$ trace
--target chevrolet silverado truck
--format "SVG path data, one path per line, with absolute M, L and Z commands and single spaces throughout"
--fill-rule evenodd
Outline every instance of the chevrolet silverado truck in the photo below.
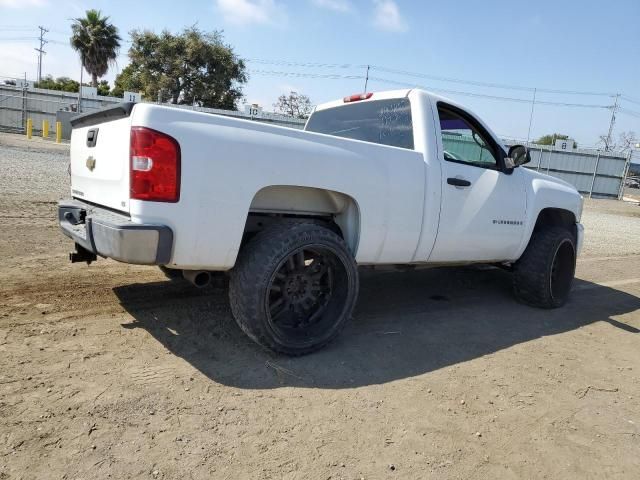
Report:
M 416 89 L 352 95 L 317 107 L 302 130 L 151 104 L 125 104 L 73 118 L 70 157 L 71 198 L 58 203 L 60 229 L 76 243 L 70 261 L 91 263 L 100 256 L 128 263 L 160 266 L 166 272 L 178 273 L 197 286 L 205 286 L 214 272 L 228 272 L 231 310 L 241 329 L 258 344 L 283 354 L 300 355 L 319 349 L 336 337 L 351 315 L 359 292 L 358 265 L 459 265 L 479 263 L 499 265 L 512 271 L 514 295 L 521 301 L 542 308 L 560 307 L 566 302 L 574 276 L 576 258 L 583 240 L 582 199 L 574 187 L 558 179 L 520 167 L 531 159 L 525 146 L 506 147 L 484 122 L 463 106 L 425 91 Z

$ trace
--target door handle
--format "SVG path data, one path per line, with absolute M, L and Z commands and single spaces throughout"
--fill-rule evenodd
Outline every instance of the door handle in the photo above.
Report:
M 448 184 L 451 185 L 458 187 L 467 187 L 471 185 L 470 181 L 458 178 L 448 178 L 447 181 Z

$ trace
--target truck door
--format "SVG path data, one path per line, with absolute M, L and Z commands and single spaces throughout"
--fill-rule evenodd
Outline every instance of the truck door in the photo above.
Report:
M 438 101 L 437 108 L 436 134 L 438 145 L 438 154 L 442 163 L 442 190 L 439 226 L 435 245 L 429 258 L 429 262 L 496 261 L 514 259 L 524 233 L 526 199 L 521 169 L 517 168 L 509 173 L 504 167 L 505 152 L 488 131 L 468 112 Z

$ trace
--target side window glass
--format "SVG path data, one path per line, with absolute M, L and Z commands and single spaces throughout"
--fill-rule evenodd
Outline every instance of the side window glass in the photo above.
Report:
M 442 139 L 445 160 L 464 163 L 480 167 L 496 169 L 499 164 L 490 145 L 481 133 L 461 116 L 453 112 L 440 107 L 438 110 Z

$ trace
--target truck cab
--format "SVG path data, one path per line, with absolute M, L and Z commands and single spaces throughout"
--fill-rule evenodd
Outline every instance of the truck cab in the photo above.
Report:
M 425 191 L 423 225 L 437 224 L 438 228 L 422 233 L 416 252 L 415 261 L 432 263 L 499 262 L 516 260 L 524 251 L 537 219 L 544 210 L 555 209 L 558 215 L 573 216 L 572 227 L 579 250 L 582 244 L 582 227 L 579 223 L 582 207 L 582 199 L 574 187 L 558 179 L 519 167 L 511 162 L 510 151 L 482 120 L 469 110 L 452 101 L 421 90 L 408 90 L 354 95 L 321 105 L 315 109 L 306 124 L 305 130 L 415 150 L 423 155 L 425 167 Z M 382 125 L 377 131 L 374 125 Z

